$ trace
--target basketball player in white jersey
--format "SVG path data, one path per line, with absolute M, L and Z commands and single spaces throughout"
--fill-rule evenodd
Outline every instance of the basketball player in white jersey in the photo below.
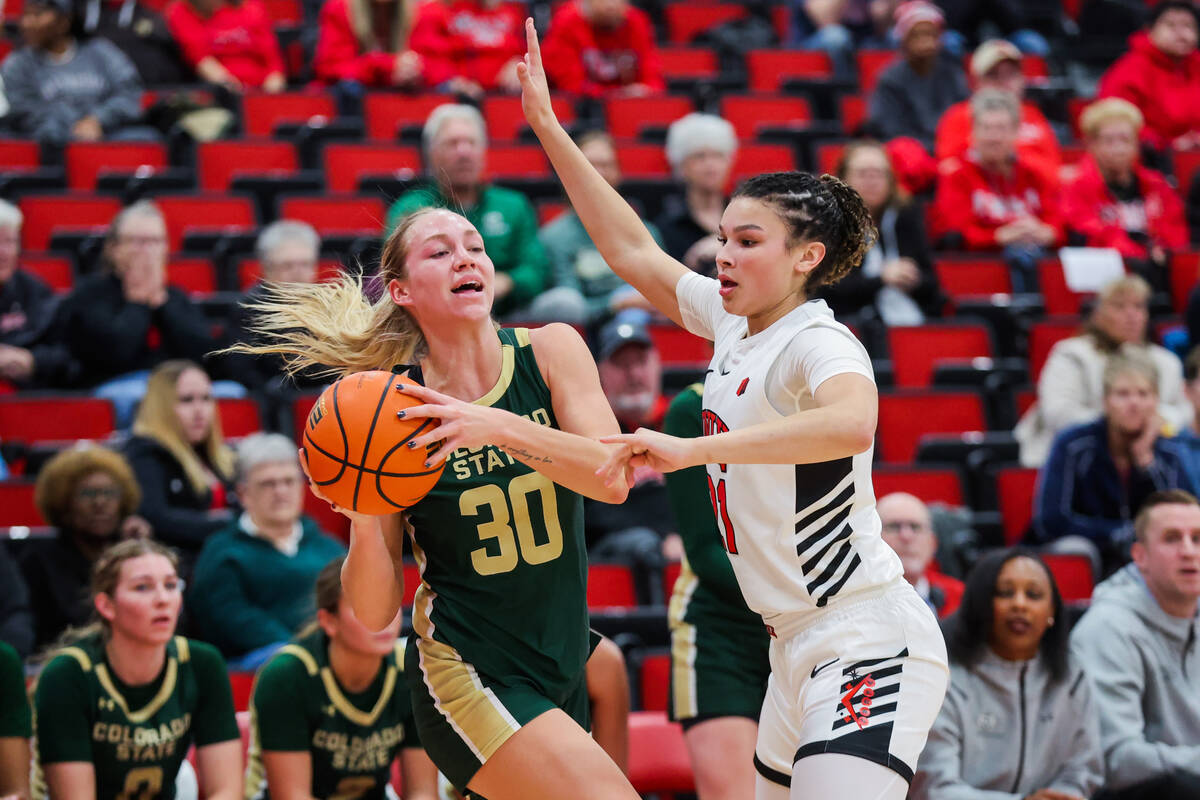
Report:
M 535 32 L 529 22 L 527 61 L 519 66 L 525 114 L 560 177 L 573 206 L 605 261 L 668 317 L 716 345 L 704 388 L 704 437 L 683 440 L 646 430 L 614 439 L 627 447 L 606 466 L 611 481 L 622 479 L 628 466 L 647 464 L 664 472 L 705 463 L 719 528 L 747 605 L 762 616 L 772 637 L 770 677 L 755 752 L 757 800 L 840 797 L 849 800 L 901 800 L 942 701 L 948 678 L 945 645 L 932 612 L 903 578 L 900 561 L 881 539 L 870 471 L 878 401 L 869 355 L 822 301 L 807 299 L 812 288 L 836 281 L 860 263 L 875 230 L 861 197 L 839 180 L 802 173 L 770 173 L 751 179 L 735 192 L 721 219 L 717 280 L 695 274 L 660 250 L 635 213 L 589 164 L 554 117 Z

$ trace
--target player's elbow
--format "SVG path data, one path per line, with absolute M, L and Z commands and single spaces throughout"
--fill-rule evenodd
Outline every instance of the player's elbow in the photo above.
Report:
M 629 489 L 623 482 L 613 486 L 600 486 L 597 493 L 593 495 L 593 499 L 603 502 L 616 505 L 624 503 L 628 497 Z
M 856 455 L 864 452 L 873 446 L 875 437 L 875 425 L 873 420 L 856 420 L 847 425 L 844 432 L 846 447 L 851 454 Z

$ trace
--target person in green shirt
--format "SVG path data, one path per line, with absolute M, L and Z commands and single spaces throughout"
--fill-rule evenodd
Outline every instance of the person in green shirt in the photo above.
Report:
M 342 543 L 321 532 L 314 521 L 302 515 L 305 483 L 298 461 L 296 445 L 288 437 L 275 433 L 258 433 L 242 439 L 237 448 L 235 479 L 243 513 L 231 526 L 207 538 L 196 563 L 188 598 L 188 608 L 203 639 L 219 648 L 234 669 L 256 669 L 313 615 L 312 588 L 324 565 L 346 551 Z
M 34 696 L 36 759 L 33 786 L 34 800 L 88 798 L 99 800 L 174 800 L 177 779 L 189 748 L 195 744 L 199 780 L 206 800 L 237 800 L 241 794 L 242 751 L 227 672 L 219 653 L 211 645 L 174 635 L 182 601 L 182 586 L 173 552 L 153 540 L 129 539 L 112 546 L 99 557 L 93 570 L 92 597 L 99 621 L 69 638 L 51 659 L 38 678 Z
M 358 621 L 348 603 L 342 603 L 341 571 L 344 559 L 340 557 L 328 563 L 316 579 L 317 620 L 273 656 L 257 675 L 251 703 L 251 741 L 246 796 L 252 798 L 315 798 L 319 800 L 385 800 L 393 761 L 400 759 L 404 800 L 435 800 L 438 772 L 422 748 L 413 718 L 412 701 L 403 677 L 405 642 L 397 639 L 402 621 L 399 613 L 385 629 L 374 633 Z
M 572 319 L 580 314 L 579 301 L 568 294 L 549 290 L 550 268 L 545 251 L 537 235 L 537 215 L 530 201 L 520 192 L 485 182 L 484 177 L 487 152 L 486 126 L 480 111 L 469 105 L 447 104 L 438 107 L 429 115 L 423 130 L 422 141 L 431 184 L 409 190 L 398 198 L 388 211 L 385 238 L 408 214 L 425 207 L 447 208 L 465 216 L 482 236 L 486 250 L 495 267 L 495 296 L 494 313 L 501 318 L 538 319 Z
M 31 713 L 26 693 L 22 663 L 17 651 L 5 642 L 0 641 L 0 798 L 24 800 L 29 797 L 30 738 L 32 734 Z

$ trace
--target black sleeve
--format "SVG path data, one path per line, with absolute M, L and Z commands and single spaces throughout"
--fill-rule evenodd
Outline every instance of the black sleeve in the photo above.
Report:
M 1200 344 L 1200 283 L 1192 289 L 1189 295 L 1185 313 L 1185 319 L 1190 342 L 1194 345 Z
M 819 296 L 825 299 L 838 316 L 854 314 L 872 305 L 878 292 L 883 285 L 881 277 L 869 277 L 864 274 L 860 264 L 835 284 L 823 286 L 818 290 Z
M 869 124 L 871 134 L 883 140 L 889 140 L 898 136 L 911 136 L 923 138 L 914 120 L 910 118 L 911 107 L 905 100 L 906 94 L 904 86 L 898 84 L 893 70 L 888 69 L 881 77 L 869 100 Z
M 1198 171 L 1193 179 L 1187 198 L 1186 208 L 1187 218 L 1191 234 L 1192 245 L 1200 245 L 1200 171 Z
M 228 524 L 228 519 L 210 518 L 199 497 L 191 507 L 172 504 L 169 495 L 169 482 L 173 479 L 187 481 L 176 464 L 163 462 L 169 456 L 164 453 L 162 457 L 147 448 L 138 448 L 126 453 L 142 492 L 142 501 L 138 513 L 151 524 L 155 537 L 166 544 L 194 550 L 200 546 L 207 537 Z
M 152 311 L 147 305 L 124 302 L 122 297 L 114 303 L 110 287 L 104 286 L 100 297 L 90 298 L 86 295 L 91 286 L 80 286 L 78 297 L 72 298 L 66 333 L 66 343 L 73 357 L 87 364 L 89 373 L 102 376 L 114 375 L 129 371 L 140 359 L 146 346 L 146 338 L 152 322 Z
M 898 246 L 901 256 L 913 259 L 922 274 L 921 281 L 912 293 L 912 297 L 921 307 L 924 313 L 929 316 L 940 316 L 946 299 L 941 290 L 933 264 L 933 258 L 925 227 L 925 209 L 920 203 L 912 202 L 900 212 L 896 224 L 896 231 Z
M 5 587 L 0 593 L 0 641 L 5 641 L 15 649 L 23 659 L 32 652 L 34 644 L 33 620 L 28 590 L 17 564 L 5 548 L 0 547 L 0 586 Z
M 198 307 L 191 303 L 181 291 L 173 288 L 168 290 L 167 301 L 153 312 L 153 320 L 162 332 L 164 348 L 174 358 L 186 358 L 202 364 L 206 355 L 215 348 L 216 342 L 209 332 L 207 323 Z

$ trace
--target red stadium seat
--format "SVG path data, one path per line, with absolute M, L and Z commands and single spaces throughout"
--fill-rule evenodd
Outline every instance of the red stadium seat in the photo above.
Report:
M 165 217 L 171 252 L 177 252 L 182 249 L 184 237 L 188 233 L 196 231 L 248 232 L 254 230 L 257 224 L 257 216 L 253 203 L 247 198 L 215 194 L 211 195 L 183 195 L 154 198 Z
M 416 563 L 405 559 L 403 566 L 404 591 L 403 593 L 402 604 L 407 607 L 411 607 L 414 601 L 416 592 L 421 582 L 421 578 L 420 571 Z
M 48 525 L 47 521 L 43 519 L 34 502 L 35 490 L 35 482 L 31 480 L 11 480 L 0 482 L 0 529 L 11 526 L 26 526 L 31 527 Z
M 66 145 L 65 154 L 67 182 L 70 190 L 89 191 L 95 189 L 99 175 L 112 173 L 131 174 L 143 174 L 165 168 L 168 163 L 166 148 L 163 144 L 147 142 L 73 142 Z
M 1178 314 L 1185 311 L 1190 293 L 1200 278 L 1200 252 L 1177 252 L 1172 255 L 1170 265 L 1170 278 L 1172 301 L 1173 308 Z
M 1085 555 L 1043 554 L 1042 556 L 1054 577 L 1064 601 L 1068 603 L 1090 602 L 1094 585 L 1091 562 Z
M 622 608 L 635 608 L 638 604 L 632 572 L 627 566 L 620 564 L 591 563 L 588 567 L 587 601 L 589 609 Z
M 1200 151 L 1192 150 L 1188 151 L 1176 151 L 1173 156 L 1175 172 L 1180 193 L 1186 197 L 1190 191 L 1195 176 L 1200 173 Z
M 669 95 L 656 95 L 636 97 L 609 97 L 604 102 L 605 114 L 608 132 L 615 138 L 633 139 L 639 135 L 643 128 L 650 126 L 666 127 L 676 120 L 694 111 L 695 107 L 689 98 Z
M 833 75 L 833 67 L 829 56 L 825 51 L 813 50 L 760 49 L 751 51 L 746 54 L 746 63 L 749 87 L 752 91 L 763 92 L 773 92 L 778 90 L 783 82 L 790 79 L 829 80 Z
M 235 670 L 228 673 L 235 712 L 242 712 L 248 710 L 252 694 L 255 673 Z
M 1000 259 L 958 258 L 938 258 L 933 264 L 942 290 L 951 298 L 956 300 L 968 297 L 1011 293 L 1011 277 L 1007 265 Z
M 217 409 L 221 423 L 222 433 L 226 438 L 240 438 L 262 430 L 258 404 L 251 398 L 222 398 L 217 400 Z
M 664 47 L 659 50 L 660 61 L 664 77 L 669 81 L 673 79 L 702 80 L 711 80 L 717 76 L 719 66 L 716 54 L 712 49 L 699 47 Z
M 665 713 L 660 711 L 631 712 L 629 719 L 629 749 L 628 776 L 636 791 L 643 795 L 656 794 L 661 800 L 666 800 L 675 794 L 692 794 L 696 790 L 691 762 L 680 724 L 668 720 Z
M 658 145 L 640 144 L 620 144 L 617 148 L 617 157 L 622 175 L 627 178 L 668 178 L 671 174 L 671 169 L 663 147 Z
M 360 181 L 366 175 L 396 175 L 407 178 L 417 175 L 422 169 L 421 157 L 417 148 L 393 145 L 331 144 L 325 146 L 323 153 L 325 181 L 328 191 L 338 193 L 354 193 L 358 191 Z
M 77 439 L 105 439 L 115 431 L 113 408 L 107 399 L 73 395 L 55 395 L 23 394 L 0 397 L 0 440 L 22 441 L 28 443 Z
M 536 206 L 539 226 L 543 226 L 552 221 L 562 214 L 569 207 L 565 203 L 554 201 L 547 201 L 543 200 L 538 202 Z
M 238 272 L 239 290 L 245 291 L 251 288 L 261 277 L 262 272 L 259 260 L 250 258 L 240 262 Z M 321 282 L 331 280 L 344 272 L 341 262 L 335 259 L 321 259 L 318 264 L 317 280 Z
M 753 140 L 763 127 L 804 127 L 812 118 L 811 108 L 804 98 L 773 95 L 766 96 L 733 95 L 722 98 L 719 115 L 731 122 L 739 138 L 745 140 Z
M 450 95 L 432 94 L 414 96 L 413 95 L 373 92 L 367 95 L 364 101 L 364 113 L 367 138 L 379 141 L 393 141 L 397 139 L 401 127 L 422 127 L 430 113 L 439 106 L 454 102 Z
M 665 566 L 663 572 L 663 597 L 668 604 L 673 593 L 675 585 L 681 571 L 681 563 L 677 561 L 672 561 Z
M 491 96 L 484 100 L 482 110 L 490 139 L 495 142 L 515 141 L 527 126 L 519 96 Z M 575 109 L 573 103 L 563 95 L 554 95 L 551 102 L 557 118 L 563 125 L 571 125 L 575 120 Z
M 857 52 L 856 56 L 858 72 L 858 81 L 861 92 L 869 94 L 874 90 L 879 76 L 898 56 L 898 52 L 891 50 L 882 50 L 862 49 Z
M 889 465 L 877 465 L 872 472 L 872 479 L 876 498 L 880 498 L 895 492 L 906 492 L 915 496 L 927 503 L 940 502 L 953 506 L 964 506 L 964 497 L 961 477 L 958 471 L 953 469 L 937 469 Z
M 766 172 L 781 171 L 790 171 L 796 169 L 795 154 L 791 147 L 782 145 L 764 144 L 750 144 L 738 147 L 731 173 L 731 181 L 735 185 L 744 179 Z
M 670 674 L 672 666 L 671 654 L 667 651 L 645 654 L 640 660 L 638 681 L 640 698 L 640 708 L 645 711 L 667 711 L 670 688 Z
M 1028 410 L 1036 401 L 1036 390 L 1032 388 L 1025 388 L 1017 391 L 1015 399 L 1018 418 L 1024 415 Z
M 665 11 L 668 41 L 677 45 L 690 44 L 697 35 L 723 23 L 743 18 L 746 14 L 746 9 L 740 4 L 727 3 L 689 2 L 673 2 L 666 6 Z
M 282 141 L 230 140 L 220 140 L 199 143 L 196 156 L 199 187 L 203 192 L 225 192 L 235 177 L 246 175 L 262 176 L 291 175 L 298 170 L 298 162 L 295 150 L 291 143 Z
M 695 335 L 673 324 L 656 324 L 650 326 L 649 331 L 664 366 L 707 366 L 712 358 L 712 345 L 709 341 Z
M 27 170 L 37 169 L 41 166 L 40 159 L 40 147 L 37 142 L 28 140 L 18 140 L 0 139 L 0 162 L 6 171 Z
M 318 498 L 310 491 L 306 489 L 304 493 L 304 514 L 313 519 L 321 530 L 339 539 L 348 544 L 350 523 L 349 519 L 338 512 L 333 510 L 328 503 Z
M 82 194 L 28 196 L 21 198 L 18 205 L 24 216 L 22 228 L 22 249 L 32 251 L 47 251 L 54 232 L 64 230 L 94 230 L 101 233 L 108 226 L 121 207 L 120 201 L 112 197 L 101 197 Z
M 1030 330 L 1029 343 L 1029 358 L 1030 378 L 1036 384 L 1047 359 L 1053 347 L 1058 341 L 1078 334 L 1082 328 L 1079 319 L 1065 319 L 1045 319 L 1033 324 Z
M 1047 314 L 1078 314 L 1084 299 L 1090 295 L 1075 292 L 1068 287 L 1061 263 L 1056 259 L 1042 261 L 1038 266 L 1041 290 Z
M 308 222 L 322 235 L 349 235 L 377 236 L 383 232 L 385 212 L 382 200 L 376 197 L 330 197 L 295 197 L 283 199 L 280 203 L 279 210 L 280 217 Z
M 291 409 L 293 424 L 294 439 L 298 444 L 303 443 L 304 429 L 308 416 L 320 393 L 306 393 L 298 396 L 293 400 Z
M 1002 518 L 1005 546 L 1012 546 L 1021 541 L 1032 520 L 1038 470 L 1033 468 L 1009 467 L 998 471 L 996 475 L 996 489 L 999 508 Z
M 44 254 L 34 254 L 22 253 L 19 262 L 21 269 L 39 278 L 57 292 L 69 291 L 73 285 L 73 269 L 70 259 L 63 257 Z
M 860 94 L 845 94 L 840 98 L 840 115 L 842 123 L 842 130 L 852 135 L 856 134 L 869 117 L 868 98 Z
M 299 0 L 265 0 L 268 15 L 276 25 L 284 24 L 293 26 L 303 24 L 303 10 Z
M 193 295 L 208 295 L 217 291 L 217 281 L 214 266 L 210 260 L 203 258 L 177 258 L 171 260 L 167 266 L 167 279 L 168 285 L 174 286 Z
M 486 164 L 488 179 L 509 178 L 547 178 L 551 176 L 550 165 L 542 148 L 537 145 L 500 145 L 490 145 L 487 154 Z
M 971 392 L 946 392 L 909 390 L 880 393 L 878 421 L 878 441 L 883 461 L 891 463 L 909 463 L 913 461 L 922 436 L 929 434 L 951 434 L 987 430 L 982 401 L 978 394 Z
M 245 135 L 252 137 L 271 137 L 276 127 L 282 124 L 304 124 L 314 120 L 327 120 L 337 116 L 337 108 L 331 93 L 318 92 L 288 92 L 272 94 L 252 92 L 243 96 L 243 126 Z
M 818 173 L 837 175 L 838 165 L 847 147 L 847 142 L 833 142 L 818 145 L 816 150 L 817 166 Z
M 904 388 L 921 388 L 929 385 L 937 362 L 943 359 L 991 358 L 993 354 L 991 337 L 986 325 L 970 323 L 943 323 L 906 327 L 888 327 L 887 332 L 888 344 L 893 365 L 895 385 Z

